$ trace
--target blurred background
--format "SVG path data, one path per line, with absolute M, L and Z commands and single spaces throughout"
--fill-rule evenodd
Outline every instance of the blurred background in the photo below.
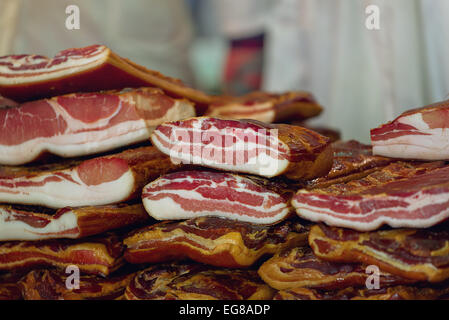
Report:
M 30 53 L 52 56 L 62 49 L 99 43 L 106 45 L 119 54 L 147 67 L 181 79 L 188 84 L 212 94 L 228 94 L 239 95 L 256 90 L 279 92 L 290 90 L 306 90 L 312 92 L 325 109 L 322 115 L 310 123 L 339 129 L 344 139 L 355 139 L 369 143 L 369 129 L 393 118 L 406 110 L 449 98 L 449 0 L 170 0 L 0 0 L 0 55 Z M 80 13 L 80 28 L 73 30 L 66 29 L 66 8 L 69 4 L 78 6 Z M 365 26 L 369 15 L 365 10 L 370 4 L 379 7 L 379 29 L 371 30 Z

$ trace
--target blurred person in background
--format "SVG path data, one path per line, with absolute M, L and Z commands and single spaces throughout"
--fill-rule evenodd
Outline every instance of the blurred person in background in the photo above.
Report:
M 312 92 L 325 109 L 321 117 L 310 123 L 340 128 L 344 139 L 356 139 L 369 143 L 369 129 L 394 118 L 405 110 L 445 99 L 449 93 L 449 6 L 448 0 L 220 0 L 215 0 L 215 8 L 221 31 L 229 41 L 229 51 L 226 61 L 223 77 L 228 93 L 241 94 L 248 90 L 260 89 L 270 91 L 307 90 Z M 365 11 L 368 5 L 376 5 L 379 9 L 379 29 L 369 30 L 365 23 L 369 16 Z M 254 74 L 261 74 L 260 84 L 251 80 L 240 86 L 246 80 L 255 79 Z M 253 41 L 260 41 L 256 49 Z
M 67 48 L 82 47 L 94 44 L 104 44 L 120 55 L 130 59 L 137 63 L 170 76 L 180 78 L 187 83 L 192 84 L 193 76 L 189 61 L 189 51 L 193 36 L 193 26 L 188 6 L 183 0 L 29 0 L 0 0 L 0 56 L 13 53 L 20 54 L 26 53 L 40 54 L 52 57 L 55 53 Z M 78 6 L 80 13 L 80 29 L 68 30 L 65 23 L 68 16 L 65 9 L 70 5 Z

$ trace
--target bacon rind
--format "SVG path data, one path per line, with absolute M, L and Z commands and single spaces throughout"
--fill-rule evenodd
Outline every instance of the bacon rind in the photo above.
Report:
M 0 167 L 0 202 L 39 205 L 53 208 L 104 205 L 130 200 L 139 196 L 143 186 L 163 174 L 176 169 L 180 166 L 172 163 L 169 158 L 153 147 L 140 147 L 142 148 L 130 149 L 116 154 L 94 158 L 82 161 L 68 161 L 63 163 L 38 166 L 18 167 Z
M 431 160 L 444 160 L 449 159 L 449 152 L 447 146 L 449 142 L 447 131 L 448 130 L 449 110 L 449 101 L 447 100 L 423 107 L 407 111 L 402 114 L 392 121 L 371 130 L 371 137 L 373 148 L 373 153 L 377 155 L 406 159 Z
M 205 116 L 216 117 L 220 117 L 234 119 L 252 119 L 268 123 L 279 122 L 283 122 L 287 120 L 302 120 L 317 116 L 322 112 L 322 107 L 317 103 L 312 95 L 307 92 L 300 91 L 296 92 L 288 92 L 280 94 L 275 94 L 263 92 L 253 92 L 243 96 L 237 97 L 216 97 L 205 112 Z
M 290 199 L 293 192 L 287 189 L 280 191 L 274 183 L 261 178 L 252 178 L 224 172 L 196 171 L 181 171 L 162 176 L 145 186 L 142 192 L 142 202 L 149 215 L 158 220 L 189 219 L 204 216 L 214 216 L 258 224 L 274 224 L 284 219 L 291 213 Z
M 385 224 L 395 227 L 427 228 L 437 224 L 449 217 L 449 183 L 448 185 L 449 167 L 444 167 L 444 162 L 418 163 L 395 162 L 361 179 L 348 182 L 344 184 L 335 184 L 325 188 L 308 190 L 302 189 L 293 197 L 292 204 L 296 209 L 297 214 L 304 219 L 324 222 L 329 225 L 344 227 L 361 231 L 369 231 L 374 230 Z
M 216 269 L 200 264 L 161 264 L 153 266 L 138 273 L 128 286 L 125 292 L 125 299 L 130 300 L 238 300 L 271 300 L 275 292 L 259 278 L 255 270 L 221 269 Z
M 280 251 L 274 256 L 262 264 L 258 271 L 262 279 L 273 288 L 280 290 L 292 289 L 299 287 L 313 288 L 323 290 L 331 290 L 342 289 L 348 287 L 364 287 L 368 278 L 372 273 L 367 272 L 366 266 L 359 263 L 339 263 L 322 260 L 318 258 L 308 246 L 306 247 L 296 247 L 287 249 Z M 392 275 L 384 272 L 379 272 L 379 283 L 382 288 L 388 286 L 412 283 L 416 281 Z
M 164 153 L 171 156 L 172 161 L 204 166 L 221 170 L 253 174 L 268 177 L 273 177 L 283 175 L 292 180 L 310 179 L 322 176 L 328 173 L 332 165 L 332 149 L 329 139 L 310 130 L 300 127 L 281 124 L 271 125 L 252 120 L 228 120 L 206 117 L 197 117 L 180 121 L 168 122 L 158 126 L 151 136 L 152 143 Z
M 372 147 L 353 140 L 347 141 L 339 141 L 332 144 L 332 146 L 334 153 L 332 168 L 326 176 L 320 177 L 307 182 L 306 189 L 323 188 L 334 184 L 346 182 L 362 178 L 375 171 L 395 161 L 394 159 L 378 156 L 374 156 L 372 153 Z
M 0 57 L 0 94 L 4 96 L 20 102 L 44 98 L 75 92 L 91 92 L 103 90 L 121 89 L 125 87 L 137 87 L 148 86 L 159 87 L 170 96 L 187 98 L 196 103 L 198 108 L 203 107 L 212 101 L 212 97 L 204 93 L 186 86 L 178 79 L 170 78 L 159 73 L 145 68 L 115 54 L 109 48 L 99 45 L 93 45 L 89 47 L 69 49 L 59 52 L 55 57 L 50 59 L 46 57 L 34 55 L 16 55 Z
M 120 299 L 123 295 L 126 287 L 136 274 L 132 273 L 104 278 L 91 275 L 81 275 L 79 279 L 79 288 L 69 289 L 66 284 L 67 279 L 71 274 L 67 274 L 61 271 L 53 270 L 33 270 L 20 280 L 18 285 L 25 300 L 107 300 Z
M 128 237 L 124 239 L 124 243 L 127 247 L 124 256 L 129 263 L 158 263 L 189 258 L 198 262 L 219 267 L 238 268 L 251 266 L 263 256 L 272 254 L 286 247 L 303 245 L 307 243 L 308 229 L 297 221 L 287 221 L 279 225 L 271 226 L 259 226 L 220 218 L 208 217 L 203 217 L 180 222 L 163 222 L 135 231 Z
M 359 232 L 347 229 L 330 227 L 320 224 L 312 227 L 309 236 L 309 243 L 316 256 L 324 260 L 336 262 L 363 263 L 377 266 L 382 270 L 406 278 L 422 281 L 439 282 L 449 278 L 449 235 L 444 226 L 438 226 L 431 229 L 398 229 L 367 232 Z
M 20 165 L 34 160 L 45 153 L 51 153 L 63 157 L 72 157 L 88 155 L 106 151 L 147 140 L 156 126 L 166 121 L 178 120 L 196 115 L 193 104 L 186 100 L 174 99 L 165 95 L 162 90 L 154 88 L 140 88 L 92 93 L 78 93 L 55 97 L 48 99 L 28 102 L 14 108 L 0 108 L 0 141 L 0 163 L 8 165 Z
M 0 270 L 15 271 L 29 270 L 34 268 L 45 267 L 55 267 L 63 270 L 70 265 L 74 265 L 78 267 L 81 273 L 92 274 L 106 276 L 121 266 L 124 263 L 122 255 L 124 250 L 120 237 L 111 233 L 100 236 L 75 240 L 63 240 L 25 241 L 21 242 L 17 241 L 5 242 L 0 242 Z
M 351 287 L 336 291 L 324 291 L 301 287 L 279 291 L 275 296 L 273 300 L 434 300 L 439 299 L 446 294 L 447 290 L 440 290 L 432 288 L 426 288 L 406 286 L 395 286 L 393 287 L 382 287 L 379 289 L 359 289 Z
M 43 208 L 38 208 L 22 206 L 0 205 L 0 241 L 25 240 L 39 240 L 65 238 L 80 238 L 99 234 L 107 231 L 140 223 L 147 221 L 149 217 L 141 203 L 137 204 L 123 204 L 91 207 L 69 208 L 65 208 L 58 210 L 52 214 L 47 213 Z

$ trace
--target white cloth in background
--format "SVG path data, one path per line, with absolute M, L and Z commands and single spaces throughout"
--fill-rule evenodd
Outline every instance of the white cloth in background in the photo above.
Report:
M 93 44 L 105 44 L 120 55 L 130 59 L 149 68 L 154 69 L 171 76 L 178 77 L 189 83 L 192 79 L 189 61 L 188 51 L 193 38 L 193 28 L 190 14 L 184 0 L 38 0 L 0 0 L 0 24 L 8 19 L 7 29 L 13 33 L 12 40 L 5 39 L 2 43 L 0 35 L 0 50 L 2 54 L 21 53 L 33 53 L 52 56 L 57 52 L 64 49 L 74 47 L 81 47 Z M 68 5 L 77 5 L 80 10 L 80 30 L 66 30 L 65 25 L 66 16 L 65 10 Z M 11 13 L 19 12 L 14 15 L 1 10 L 5 5 Z
M 222 26 L 233 26 L 231 33 L 229 28 L 222 28 L 226 35 L 236 37 L 239 27 L 242 35 L 257 34 L 263 30 L 267 33 L 266 44 L 265 70 L 263 88 L 270 91 L 299 90 L 311 90 L 325 109 L 323 116 L 311 122 L 341 129 L 344 139 L 356 139 L 369 143 L 369 130 L 409 109 L 443 99 L 449 95 L 449 1 L 445 0 L 278 0 L 261 3 L 257 0 L 245 0 L 245 6 L 250 7 L 250 3 L 259 7 L 257 17 L 264 16 L 263 23 L 256 17 L 258 31 L 253 25 L 245 26 L 250 16 L 233 15 L 236 6 L 230 5 L 227 11 L 225 5 L 235 1 L 219 0 Z M 368 30 L 365 26 L 366 15 L 365 8 L 369 5 L 377 5 L 380 10 L 380 30 Z

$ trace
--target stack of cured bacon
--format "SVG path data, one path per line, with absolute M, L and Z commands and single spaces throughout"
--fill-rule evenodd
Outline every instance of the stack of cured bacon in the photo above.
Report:
M 0 299 L 443 299 L 449 295 L 449 227 L 445 221 L 449 215 L 449 137 L 449 103 L 442 103 L 404 113 L 393 121 L 372 130 L 372 146 L 353 141 L 338 141 L 338 134 L 331 130 L 313 130 L 303 126 L 303 121 L 320 113 L 322 109 L 310 94 L 303 92 L 272 94 L 257 92 L 241 97 L 211 96 L 122 58 L 102 45 L 63 51 L 51 59 L 35 55 L 13 55 L 0 58 L 0 286 Z
M 105 46 L 96 45 L 62 51 L 52 58 L 35 55 L 9 55 L 0 59 L 0 299 L 64 299 L 169 298 L 270 299 L 275 291 L 262 281 L 256 270 L 247 268 L 262 256 L 275 253 L 279 248 L 305 241 L 304 228 L 297 220 L 271 226 L 261 225 L 282 221 L 290 212 L 289 198 L 294 191 L 289 183 L 272 183 L 270 179 L 213 171 L 205 171 L 184 161 L 175 161 L 165 147 L 151 145 L 150 136 L 157 143 L 167 127 L 179 120 L 206 121 L 193 117 L 203 115 L 229 119 L 250 118 L 271 122 L 288 120 L 302 121 L 323 111 L 310 94 L 303 92 L 277 94 L 255 93 L 240 98 L 211 96 L 185 85 L 180 81 L 147 69 L 115 54 Z M 270 125 L 235 121 L 234 125 L 260 129 L 262 138 L 279 145 L 280 153 L 264 160 L 275 165 L 264 174 L 269 177 L 285 174 L 295 179 L 320 175 L 328 171 L 330 150 L 325 138 L 311 131 L 294 126 L 281 129 L 282 135 L 270 137 Z M 153 181 L 175 183 L 169 173 L 177 173 L 183 181 L 192 179 L 201 185 L 190 190 L 194 199 L 203 189 L 220 197 L 203 205 L 181 191 L 177 202 L 201 206 L 194 215 L 187 207 L 180 222 L 158 222 L 151 217 L 168 220 L 184 212 L 150 209 L 162 205 L 150 196 L 155 193 Z M 228 261 L 224 268 L 206 263 L 213 257 L 221 257 L 224 262 L 235 248 L 248 248 L 244 253 L 235 255 L 236 262 Z M 186 251 L 198 256 L 195 262 L 167 264 L 185 257 L 182 252 L 190 242 L 192 249 Z M 215 252 L 213 247 L 220 247 L 222 242 L 231 242 L 230 249 Z M 253 173 L 259 169 L 250 163 L 242 172 Z M 193 289 L 189 291 L 179 280 L 181 276 Z M 168 240 L 167 236 L 183 239 L 180 243 Z M 214 216 L 211 207 L 223 205 Z M 151 254 L 151 243 L 155 243 L 156 254 Z M 296 139 L 304 135 L 305 140 L 298 145 Z M 217 119 L 219 127 L 229 125 Z M 203 246 L 204 241 L 210 242 L 208 248 Z M 152 240 L 151 233 L 160 235 Z M 157 127 L 158 135 L 151 135 Z M 220 286 L 223 290 L 209 290 Z

